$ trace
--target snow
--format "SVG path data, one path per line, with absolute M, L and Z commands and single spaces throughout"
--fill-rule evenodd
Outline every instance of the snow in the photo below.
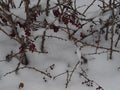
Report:
M 79 76 L 79 72 L 81 72 L 81 68 L 79 67 L 78 66 L 74 73 L 69 84 L 68 88 L 65 88 L 66 80 L 67 76 L 68 75 L 64 74 L 56 78 L 55 80 L 51 79 L 32 69 L 27 69 L 27 68 L 19 70 L 17 75 L 14 73 L 9 74 L 4 77 L 5 74 L 13 70 L 17 67 L 18 61 L 15 57 L 11 62 L 0 62 L 0 78 L 1 76 L 0 83 L 0 90 L 48 90 L 96 90 L 97 86 L 95 85 L 92 87 L 87 87 L 86 85 L 82 85 L 81 82 L 85 80 Z M 67 40 L 67 41 L 50 38 L 47 38 L 45 44 L 45 50 L 49 52 L 46 54 L 39 54 L 35 52 L 34 53 L 28 52 L 27 55 L 29 59 L 30 63 L 29 67 L 34 67 L 42 71 L 46 71 L 47 68 L 47 72 L 51 73 L 52 76 L 55 76 L 61 73 L 66 72 L 66 70 L 73 70 L 74 67 L 81 57 L 81 53 L 82 52 L 78 51 L 78 47 L 76 47 L 72 41 Z M 98 84 L 104 88 L 104 90 L 120 90 L 119 83 L 120 85 L 120 71 L 117 69 L 120 65 L 120 59 L 119 61 L 120 56 L 119 53 L 114 53 L 113 58 L 113 60 L 109 60 L 107 56 L 109 55 L 107 53 L 91 55 L 87 55 L 85 54 L 93 52 L 96 50 L 92 47 L 85 47 L 82 51 L 88 58 L 88 69 L 87 74 L 89 79 L 94 81 Z M 0 33 L 0 58 L 1 60 L 5 60 L 5 56 L 13 50 L 13 51 L 17 51 L 18 47 L 17 48 L 17 44 L 14 40 L 10 39 L 1 32 Z M 97 0 L 94 6 L 90 8 L 89 13 L 85 13 L 90 17 L 98 16 L 99 11 L 97 7 L 97 6 L 99 2 Z M 66 39 L 67 36 L 62 31 L 57 33 L 51 32 L 53 31 L 48 31 L 47 34 L 50 35 L 61 37 L 65 39 Z M 21 17 L 25 17 L 24 12 L 19 9 L 15 10 L 11 10 L 13 12 Z M 77 0 L 78 2 L 77 4 L 82 6 L 83 5 L 89 5 L 89 4 L 88 0 Z M 34 33 L 34 35 L 40 35 L 44 32 L 41 28 L 39 32 L 39 30 Z M 24 87 L 20 89 L 19 89 L 19 85 L 21 82 L 24 83 Z M 50 70 L 49 66 L 54 65 L 52 64 L 56 64 L 53 70 Z M 39 38 L 37 42 L 36 40 L 37 45 L 40 45 L 39 40 Z M 89 60 L 90 57 L 94 58 L 94 60 Z M 47 81 L 46 83 L 44 80 L 44 76 Z M 75 53 L 77 49 L 77 54 L 75 54 Z M 36 2 L 32 1 L 34 5 L 34 3 Z M 99 50 L 100 52 L 104 50 Z M 90 12 L 94 12 L 95 13 L 90 13 Z M 51 18 L 48 19 L 52 20 Z M 82 8 L 85 9 L 85 7 Z M 23 67 L 22 64 L 21 67 Z M 42 1 L 44 4 L 43 0 Z

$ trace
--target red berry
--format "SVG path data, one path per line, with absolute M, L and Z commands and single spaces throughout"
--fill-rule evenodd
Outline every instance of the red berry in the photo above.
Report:
M 31 31 L 29 27 L 26 27 L 25 30 L 25 35 L 30 36 L 31 34 L 31 32 L 29 31 Z
M 54 29 L 52 28 L 56 25 L 52 24 L 48 27 L 50 27 L 50 29 Z
M 55 10 L 53 10 L 53 13 L 56 18 L 57 17 L 60 15 L 59 8 Z
M 79 23 L 75 24 L 77 26 L 75 27 L 82 28 L 82 25 Z
M 58 32 L 59 31 L 59 27 L 55 26 L 54 26 L 53 30 L 55 31 L 53 32 Z
M 21 53 L 25 51 L 24 48 L 24 46 L 22 44 L 19 48 L 19 52 Z
M 70 23 L 73 25 L 75 25 L 75 24 L 74 20 L 70 19 Z
M 29 47 L 29 50 L 33 52 L 36 50 L 35 44 L 31 43 Z
M 64 16 L 62 16 L 62 19 L 63 23 L 67 25 L 69 22 L 69 18 L 68 18 Z
M 87 37 L 86 36 L 84 33 L 80 33 L 80 37 L 83 38 Z
M 51 24 L 50 26 L 51 27 L 49 28 L 54 30 L 54 32 L 58 32 L 59 31 L 59 27 L 54 25 L 55 24 Z

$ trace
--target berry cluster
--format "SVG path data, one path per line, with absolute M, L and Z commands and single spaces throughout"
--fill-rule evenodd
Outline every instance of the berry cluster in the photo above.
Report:
M 82 28 L 82 24 L 81 24 L 79 19 L 77 15 L 79 15 L 71 8 L 66 6 L 65 8 L 65 5 L 63 9 L 62 10 L 64 11 L 60 11 L 59 7 L 58 5 L 57 9 L 55 9 L 53 10 L 53 14 L 57 19 L 58 17 L 60 21 L 62 21 L 65 25 L 69 25 L 67 24 L 70 23 L 78 28 Z
M 91 80 L 86 80 L 83 82 L 81 83 L 84 84 L 89 87 L 93 87 L 93 82 L 95 81 Z
M 49 26 L 51 30 L 52 28 L 54 32 L 58 32 L 59 31 L 59 27 L 53 24 L 52 24 Z

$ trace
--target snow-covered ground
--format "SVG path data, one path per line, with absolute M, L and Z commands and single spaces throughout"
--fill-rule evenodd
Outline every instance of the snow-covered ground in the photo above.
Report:
M 86 86 L 81 83 L 85 80 L 79 76 L 79 72 L 81 72 L 79 65 L 73 74 L 73 75 L 69 84 L 68 88 L 65 88 L 66 81 L 67 77 L 67 73 L 60 76 L 53 80 L 42 74 L 38 72 L 33 69 L 28 69 L 26 68 L 19 70 L 17 76 L 15 73 L 11 73 L 4 76 L 7 73 L 12 71 L 17 67 L 18 61 L 15 57 L 11 62 L 0 62 L 0 90 L 92 90 L 96 90 L 98 84 L 106 90 L 120 90 L 120 71 L 117 69 L 120 65 L 120 57 L 119 53 L 114 53 L 113 58 L 113 60 L 109 60 L 107 56 L 108 56 L 107 53 L 105 53 L 101 54 L 87 55 L 88 59 L 88 68 L 87 75 L 90 80 L 94 80 L 94 82 L 93 87 L 88 87 Z M 28 67 L 34 67 L 39 70 L 49 72 L 53 77 L 61 73 L 66 72 L 66 70 L 73 70 L 73 69 L 79 60 L 78 56 L 75 52 L 77 48 L 72 41 L 67 40 L 67 41 L 50 38 L 47 38 L 45 44 L 45 48 L 48 53 L 46 54 L 39 54 L 35 52 L 33 53 L 27 53 L 30 63 Z M 16 51 L 17 48 L 18 50 L 17 43 L 13 42 L 15 41 L 10 39 L 1 32 L 0 33 L 0 60 L 4 60 L 6 55 L 12 51 L 10 50 Z M 95 14 L 99 13 L 99 9 L 97 8 L 98 2 L 97 0 L 94 6 L 90 8 L 88 15 L 92 15 L 93 13 L 90 13 L 91 12 L 98 12 L 94 14 Z M 46 32 L 50 35 L 52 34 L 52 35 L 64 38 L 66 39 L 66 35 L 62 32 L 54 33 L 51 31 L 48 32 L 50 33 Z M 83 49 L 82 50 L 83 54 L 87 54 L 95 51 L 95 48 L 91 47 L 87 47 Z M 88 0 L 77 0 L 77 4 L 84 5 L 90 5 L 89 4 Z M 20 82 L 24 83 L 24 87 L 20 89 L 19 88 Z M 55 65 L 54 69 L 50 71 L 50 66 L 54 64 Z M 37 34 L 42 33 L 39 31 L 37 31 L 33 34 Z M 25 15 L 21 14 L 20 16 L 22 17 Z M 101 53 L 104 50 L 100 50 Z M 44 82 L 46 78 L 47 82 Z M 37 42 L 39 46 L 39 42 L 35 41 Z M 17 13 L 18 14 L 22 12 Z

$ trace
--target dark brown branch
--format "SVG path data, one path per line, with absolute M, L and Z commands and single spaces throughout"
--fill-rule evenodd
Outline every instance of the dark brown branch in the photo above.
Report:
M 56 78 L 65 74 L 67 75 L 67 78 L 66 78 L 66 89 L 68 87 L 68 85 L 70 82 L 71 81 L 71 78 L 73 74 L 74 73 L 78 65 L 79 65 L 80 62 L 78 61 L 78 63 L 75 66 L 72 71 L 68 71 L 68 70 L 60 74 L 59 74 L 53 77 L 53 79 L 56 79 Z M 87 85 L 90 84 L 91 85 L 91 88 L 93 86 L 93 83 L 96 86 L 97 85 L 97 88 L 95 89 L 100 88 L 100 90 L 104 90 L 103 87 L 98 84 L 98 83 L 95 82 L 95 81 L 91 80 L 87 77 L 88 76 L 83 73 L 84 71 L 82 71 L 82 73 L 81 72 L 79 73 L 80 77 L 83 77 L 84 78 L 86 83 L 83 84 L 87 84 Z M 87 81 L 87 82 L 86 81 Z M 83 83 L 83 82 L 82 83 Z
M 21 1 L 18 8 L 20 8 L 24 1 L 22 0 Z
M 115 23 L 114 25 L 115 19 L 114 6 L 114 2 L 115 4 L 114 0 L 113 1 L 113 7 L 111 6 L 112 0 L 110 0 L 109 3 L 109 8 L 110 8 L 112 12 L 112 16 L 110 17 L 112 17 L 112 21 L 111 32 L 111 41 L 110 54 L 110 59 L 112 59 L 113 47 L 113 41 L 114 43 L 113 39 L 114 35 L 114 31 Z
M 90 55 L 99 54 L 108 53 L 110 51 L 101 51 L 103 52 L 99 52 L 89 53 L 83 54 L 86 55 Z
M 41 0 L 38 0 L 37 5 L 38 7 L 39 5 Z
M 117 40 L 115 44 L 115 46 L 116 48 L 120 39 L 120 35 L 119 35 Z
M 73 42 L 78 42 L 83 44 L 84 45 L 90 46 L 93 47 L 97 48 L 95 47 L 102 49 L 104 49 L 110 51 L 110 48 L 108 48 L 100 46 L 99 47 L 93 44 L 87 43 L 88 42 L 83 42 L 80 40 L 78 40 L 74 37 L 71 38 L 75 41 Z M 115 52 L 118 52 L 119 54 L 120 51 L 115 49 L 111 49 Z
M 82 40 L 92 35 L 96 32 L 98 31 L 96 30 L 94 31 L 93 31 L 87 35 L 83 38 L 80 40 Z
M 8 0 L 8 5 L 11 5 L 12 8 L 16 8 L 15 4 L 13 0 Z
M 96 0 L 92 0 L 94 1 L 87 7 L 83 13 L 83 15 L 86 13 L 89 8 L 93 5 Z
M 97 83 L 95 81 L 91 80 L 86 76 L 82 73 L 80 73 L 80 78 L 82 76 L 85 80 L 86 78 L 86 81 L 90 84 L 92 85 L 90 86 L 94 86 L 92 84 L 94 83 L 95 84 L 99 87 L 96 88 L 96 90 L 104 90 L 102 86 L 101 86 Z M 87 84 L 87 83 L 86 82 L 86 84 Z M 98 88 L 100 89 L 97 89 Z
M 15 70 L 15 73 L 18 74 L 18 71 L 21 63 L 19 62 Z
M 53 77 L 53 79 L 55 79 L 60 76 L 66 74 L 68 71 L 61 73 Z M 70 71 L 69 70 L 69 72 L 70 72 Z
M 61 40 L 67 41 L 67 39 L 63 39 L 63 38 L 51 35 L 45 35 L 45 37 L 50 38 L 55 38 Z M 34 38 L 35 40 L 38 39 L 39 37 L 43 37 L 41 36 L 37 36 Z
M 29 22 L 29 14 L 30 16 L 29 12 L 30 14 L 29 9 L 30 0 L 24 0 L 25 7 L 26 17 L 26 21 Z
M 41 46 L 40 45 L 41 52 L 45 52 L 45 49 L 44 51 L 45 48 L 44 49 L 45 42 L 45 41 L 46 29 L 43 33 L 42 37 Z
M 34 70 L 50 78 L 52 78 L 52 76 L 51 75 L 46 73 L 43 71 L 36 69 L 38 68 L 32 67 L 28 67 L 24 66 L 26 67 L 21 67 L 16 70 L 28 69 Z M 11 74 L 17 71 L 15 70 L 17 69 L 13 70 L 3 75 L 3 77 L 8 76 L 6 75 Z
M 71 80 L 73 74 L 77 68 L 80 63 L 80 61 L 77 62 L 77 63 L 71 72 L 71 73 L 68 78 L 66 84 L 66 88 L 67 88 Z
M 5 29 L 4 31 L 1 27 L 0 30 L 1 31 L 6 35 L 11 38 L 11 37 L 6 31 L 5 33 Z M 17 39 L 12 37 L 12 39 L 18 42 L 18 43 L 22 43 Z
M 49 16 L 49 10 L 50 4 L 50 0 L 47 0 L 46 7 L 46 16 Z

